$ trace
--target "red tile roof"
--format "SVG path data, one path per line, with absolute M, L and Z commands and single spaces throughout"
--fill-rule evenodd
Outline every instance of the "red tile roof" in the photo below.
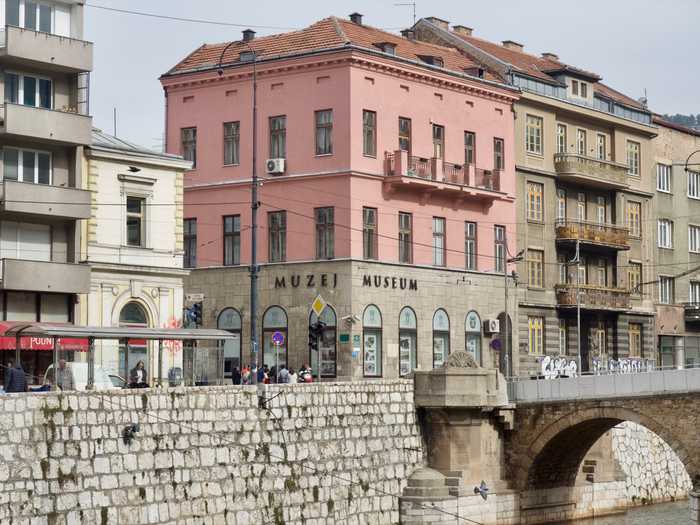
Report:
M 560 71 L 567 71 L 595 79 L 602 78 L 594 73 L 567 64 L 558 60 L 534 55 L 515 49 L 505 47 L 500 44 L 490 42 L 480 38 L 452 31 L 453 35 L 506 63 L 511 65 L 517 70 L 532 77 L 549 82 L 557 82 L 552 73 Z M 595 91 L 601 95 L 626 105 L 641 109 L 645 109 L 641 103 L 619 92 L 600 82 L 594 82 L 592 85 Z
M 662 116 L 654 113 L 653 118 L 653 123 L 661 126 L 685 133 L 700 137 L 700 129 L 696 129 L 685 126 L 684 125 L 669 121 Z
M 339 48 L 346 44 L 381 51 L 376 44 L 383 43 L 395 44 L 395 56 L 414 61 L 420 61 L 423 56 L 436 56 L 442 60 L 444 68 L 456 72 L 463 73 L 480 68 L 485 69 L 485 79 L 500 81 L 498 76 L 456 49 L 407 39 L 378 29 L 334 17 L 328 17 L 300 30 L 286 33 L 255 38 L 248 43 L 259 58 L 282 57 L 302 52 L 317 51 L 332 48 Z M 205 44 L 191 53 L 171 69 L 166 75 L 174 75 L 213 68 L 218 65 L 222 52 L 229 43 Z M 226 51 L 221 63 L 226 64 L 237 62 L 241 53 L 249 50 L 247 45 L 241 41 L 235 41 Z

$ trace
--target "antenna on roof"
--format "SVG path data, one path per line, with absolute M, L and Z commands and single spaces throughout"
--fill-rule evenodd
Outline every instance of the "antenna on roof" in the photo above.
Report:
M 416 13 L 416 2 L 414 1 L 415 2 L 399 3 L 395 3 L 394 6 L 410 6 L 412 7 L 413 17 L 413 25 L 415 26 L 417 20 Z
M 639 99 L 638 100 L 643 107 L 647 108 L 648 106 L 647 90 L 648 89 L 644 88 L 644 96 Z

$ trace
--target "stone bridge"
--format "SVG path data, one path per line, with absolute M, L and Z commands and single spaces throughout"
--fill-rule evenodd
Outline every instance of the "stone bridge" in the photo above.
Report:
M 509 400 L 516 403 L 515 417 L 512 431 L 505 435 L 508 476 L 513 486 L 521 490 L 543 489 L 557 487 L 573 486 L 583 458 L 600 437 L 619 423 L 629 421 L 642 425 L 658 435 L 672 448 L 684 465 L 696 488 L 700 483 L 700 369 L 686 369 L 621 375 L 585 376 L 573 378 L 527 381 L 509 384 Z
M 612 455 L 603 455 L 591 475 L 581 476 L 584 460 L 605 433 L 622 422 L 634 422 L 652 431 L 666 442 L 686 468 L 695 488 L 690 494 L 693 523 L 699 523 L 697 490 L 700 486 L 700 369 L 649 371 L 633 374 L 617 374 L 506 382 L 496 371 L 481 369 L 465 357 L 452 354 L 444 369 L 415 374 L 415 400 L 423 426 L 430 475 L 422 472 L 411 480 L 402 502 L 402 517 L 411 516 L 405 523 L 429 523 L 433 516 L 423 516 L 422 499 L 441 495 L 440 506 L 453 509 L 456 514 L 482 523 L 501 525 L 520 523 L 534 524 L 575 519 L 623 511 L 628 504 L 623 493 L 625 481 L 609 475 L 614 469 Z M 483 503 L 473 489 L 485 479 L 494 502 Z M 511 508 L 507 515 L 498 510 Z M 430 476 L 430 490 L 425 489 Z

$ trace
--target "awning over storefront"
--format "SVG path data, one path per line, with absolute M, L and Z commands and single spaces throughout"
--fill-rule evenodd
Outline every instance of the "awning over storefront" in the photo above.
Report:
M 0 331 L 0 336 L 5 336 L 11 338 L 13 342 L 11 348 L 14 348 L 14 338 L 19 335 L 23 338 L 48 339 L 56 338 L 60 341 L 64 339 L 76 339 L 83 340 L 87 343 L 88 338 L 99 340 L 108 339 L 117 340 L 121 339 L 166 341 L 170 340 L 181 341 L 213 340 L 215 341 L 232 339 L 237 336 L 225 330 L 209 329 L 144 328 L 138 327 L 99 327 L 64 325 L 56 325 L 41 323 L 0 322 L 0 325 L 12 325 L 5 328 L 4 332 Z
M 17 336 L 20 336 L 20 350 L 54 351 L 54 337 L 28 334 L 17 330 L 28 326 L 27 322 L 18 322 L 4 321 L 0 323 L 0 351 L 7 350 L 16 350 Z M 55 337 L 59 350 L 86 352 L 88 348 L 88 339 L 75 337 Z

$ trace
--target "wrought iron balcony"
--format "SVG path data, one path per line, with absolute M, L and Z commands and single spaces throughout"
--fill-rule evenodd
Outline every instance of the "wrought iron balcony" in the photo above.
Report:
M 628 169 L 626 165 L 575 154 L 561 153 L 554 156 L 554 162 L 555 170 L 559 179 L 579 184 L 604 188 L 615 189 L 627 188 L 629 186 L 628 179 Z
M 626 310 L 630 308 L 630 291 L 625 289 L 604 287 L 589 285 L 564 284 L 555 286 L 558 307 L 568 308 L 572 308 L 577 306 L 579 299 L 581 309 L 596 310 Z
M 599 224 L 590 222 L 573 220 L 559 220 L 556 225 L 556 240 L 560 242 L 577 242 L 606 247 L 618 250 L 626 250 L 630 249 L 628 228 L 613 225 Z
M 700 302 L 689 302 L 683 304 L 684 309 L 685 321 L 692 323 L 700 323 Z

